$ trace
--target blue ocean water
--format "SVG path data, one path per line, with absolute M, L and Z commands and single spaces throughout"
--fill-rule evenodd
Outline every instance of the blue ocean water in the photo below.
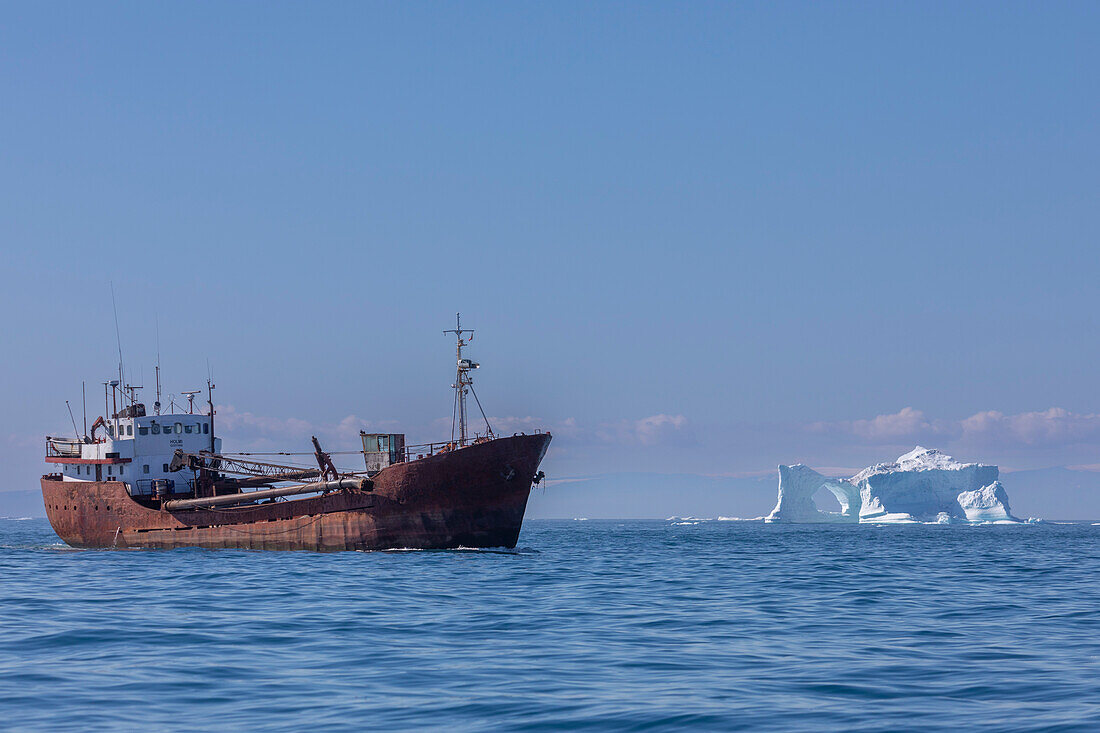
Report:
M 777 526 L 738 522 L 527 522 L 517 551 L 392 552 L 327 554 L 227 551 L 73 551 L 61 545 L 44 520 L 0 521 L 0 728 L 35 730 L 552 730 L 731 729 L 936 730 L 1097 730 L 1100 724 L 1100 528 L 1088 524 L 1007 526 Z

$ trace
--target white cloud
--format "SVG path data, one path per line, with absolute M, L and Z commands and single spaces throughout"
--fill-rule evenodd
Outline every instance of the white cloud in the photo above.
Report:
M 657 414 L 639 419 L 600 424 L 594 428 L 578 424 L 577 420 L 572 417 L 555 422 L 532 416 L 490 416 L 489 421 L 497 435 L 509 436 L 515 433 L 532 433 L 538 430 L 551 433 L 555 438 L 572 444 L 599 442 L 623 445 L 656 445 L 664 441 L 675 440 L 681 444 L 692 437 L 687 418 L 682 415 Z M 451 417 L 435 419 L 431 426 L 431 432 L 436 435 L 450 435 Z
M 962 440 L 979 443 L 992 442 L 1030 447 L 1050 447 L 1100 443 L 1100 415 L 1076 413 L 1060 408 L 1051 408 L 1046 410 L 1008 415 L 995 411 L 980 412 L 961 421 Z
M 250 437 L 299 437 L 314 434 L 315 426 L 307 421 L 296 418 L 281 418 L 257 415 L 247 411 L 238 411 L 233 405 L 218 405 L 215 414 L 215 424 L 219 432 Z
M 602 425 L 596 432 L 596 437 L 601 441 L 628 445 L 637 445 L 650 446 L 671 441 L 682 443 L 692 437 L 687 418 L 682 415 L 657 414 L 635 420 L 627 420 L 616 423 Z
M 497 435 L 506 436 L 523 432 L 529 433 L 538 430 L 548 430 L 547 422 L 537 417 L 527 416 L 523 417 L 515 416 L 500 417 L 494 416 L 489 418 L 489 421 Z
M 670 436 L 683 430 L 687 424 L 687 420 L 684 416 L 679 414 L 675 415 L 659 414 L 640 419 L 634 422 L 634 431 L 638 441 L 644 445 L 653 445 Z
M 872 443 L 884 443 L 909 442 L 917 439 L 950 435 L 953 429 L 949 422 L 929 420 L 922 411 L 909 407 L 905 407 L 896 413 L 879 415 L 873 418 L 848 421 L 812 423 L 808 428 L 813 432 L 850 434 Z
M 392 421 L 369 421 L 351 414 L 334 423 L 316 423 L 297 418 L 283 418 L 259 415 L 246 411 L 240 411 L 231 405 L 218 405 L 216 409 L 215 424 L 218 434 L 231 441 L 235 449 L 246 448 L 253 450 L 310 450 L 309 438 L 316 435 L 326 449 L 341 450 L 354 449 L 360 447 L 359 432 L 363 430 L 383 431 L 393 429 Z
M 983 411 L 961 420 L 930 419 L 920 410 L 907 407 L 898 412 L 861 420 L 813 423 L 807 427 L 812 432 L 848 435 L 861 439 L 870 445 L 890 445 L 932 441 L 956 442 L 964 444 L 997 446 L 1002 448 L 1057 447 L 1086 444 L 1100 445 L 1100 415 L 1071 412 L 1062 408 L 1052 408 L 1042 411 L 1008 414 L 995 411 Z

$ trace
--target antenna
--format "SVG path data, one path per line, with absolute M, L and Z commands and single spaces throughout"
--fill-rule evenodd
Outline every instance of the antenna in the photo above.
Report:
M 87 438 L 87 421 L 86 398 L 86 392 L 85 383 L 86 382 L 82 381 L 82 394 L 83 416 L 84 435 L 85 441 Z
M 136 404 L 136 391 L 142 389 L 143 389 L 143 385 L 133 386 L 135 385 L 128 385 L 124 388 L 129 391 L 130 395 L 130 404 L 132 409 Z M 131 412 L 131 417 L 135 416 Z
M 77 429 L 74 417 L 68 400 L 66 400 L 66 405 L 68 409 L 70 416 L 78 442 L 79 442 L 80 438 L 79 432 Z
M 161 363 L 160 352 L 159 329 L 159 316 L 156 316 L 156 332 L 157 360 L 155 369 L 156 379 L 156 400 L 154 404 L 154 411 L 156 415 L 160 416 L 161 402 L 161 390 L 160 375 Z
M 212 393 L 215 386 L 212 380 L 212 372 L 210 372 L 211 376 L 207 381 L 208 400 L 210 423 L 210 453 L 215 453 L 215 442 L 214 419 L 215 412 L 212 400 Z M 209 361 L 208 363 L 208 370 L 209 368 Z
M 191 391 L 185 391 L 181 393 L 187 397 L 189 407 L 188 414 L 194 414 L 193 409 L 193 402 L 195 395 L 200 394 L 202 390 L 195 390 Z
M 123 376 L 123 360 L 120 335 L 117 312 L 117 305 L 113 285 L 113 281 L 110 281 L 110 286 L 115 327 L 116 327 L 116 341 L 118 349 L 119 361 L 119 379 L 120 383 L 124 383 Z
M 117 380 L 111 380 L 109 384 L 111 388 L 111 400 L 112 406 L 111 419 L 115 420 L 116 430 L 118 423 L 118 389 L 120 382 Z
M 451 440 L 455 440 L 455 429 L 458 428 L 458 447 L 466 446 L 468 440 L 466 394 L 473 391 L 472 380 L 469 372 L 480 367 L 478 363 L 462 356 L 462 348 L 473 340 L 474 329 L 462 329 L 460 313 L 456 313 L 456 329 L 443 330 L 444 334 L 452 333 L 456 335 L 457 343 L 456 353 L 457 369 L 456 381 L 452 386 L 455 390 Z M 493 432 L 477 397 L 474 392 L 475 400 L 485 421 L 489 437 L 493 437 Z M 463 338 L 465 333 L 471 334 L 468 340 Z

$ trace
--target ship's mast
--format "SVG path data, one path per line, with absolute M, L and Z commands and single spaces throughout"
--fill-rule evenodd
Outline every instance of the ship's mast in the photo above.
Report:
M 212 400 L 212 393 L 215 386 L 212 382 L 212 379 L 208 377 L 207 383 L 208 391 L 208 402 L 210 429 L 210 445 L 209 449 L 211 453 L 215 453 L 215 442 L 214 419 L 215 412 Z
M 118 421 L 118 408 L 117 404 L 118 400 L 118 389 L 120 382 L 117 380 L 110 380 L 111 392 L 111 397 L 112 407 L 111 418 L 114 422 L 115 431 L 117 435 Z
M 161 387 L 160 372 L 161 366 L 159 338 L 159 322 L 158 320 L 157 331 L 157 360 L 155 368 L 156 388 L 156 399 L 154 405 L 154 413 L 159 416 L 161 411 Z
M 134 407 L 137 403 L 136 402 L 136 391 L 143 389 L 143 385 L 126 385 L 125 389 L 129 392 L 130 407 Z
M 474 330 L 461 328 L 461 322 L 460 313 L 456 313 L 456 329 L 443 330 L 444 334 L 452 333 L 456 335 L 456 359 L 457 369 L 456 380 L 452 387 L 455 391 L 455 397 L 452 421 L 452 429 L 451 440 L 455 442 L 456 428 L 458 433 L 457 446 L 462 447 L 469 443 L 467 408 L 467 394 L 472 393 L 486 424 L 488 437 L 493 437 L 493 433 L 475 392 L 470 371 L 479 368 L 479 364 L 467 358 L 463 358 L 462 349 L 472 341 Z M 465 333 L 471 334 L 469 339 L 462 338 Z

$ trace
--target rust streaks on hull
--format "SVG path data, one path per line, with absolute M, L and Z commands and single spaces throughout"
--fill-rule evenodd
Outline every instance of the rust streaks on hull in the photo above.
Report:
M 56 532 L 65 542 L 76 547 L 169 548 L 188 547 L 326 551 L 406 548 L 515 547 L 534 476 L 551 439 L 549 433 L 497 439 L 450 452 L 388 467 L 373 478 L 373 491 L 347 489 L 316 496 L 249 506 L 197 508 L 171 512 L 146 506 L 131 498 L 122 482 L 63 481 L 47 475 L 41 482 L 47 514 Z

